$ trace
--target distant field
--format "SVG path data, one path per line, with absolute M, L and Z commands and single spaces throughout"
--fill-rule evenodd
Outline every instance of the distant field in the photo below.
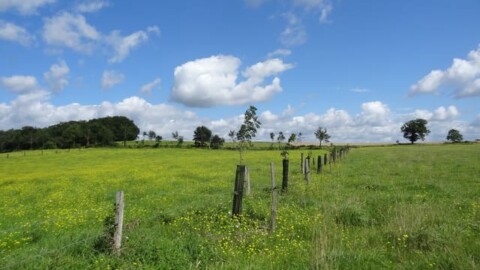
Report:
M 278 186 L 281 181 L 281 156 L 278 150 L 245 152 L 245 161 L 250 170 L 252 195 L 244 198 L 243 215 L 239 220 L 230 217 L 235 169 L 238 162 L 238 152 L 230 150 L 206 150 L 170 148 L 53 150 L 0 154 L 0 269 L 53 269 L 58 268 L 81 269 L 222 269 L 480 269 L 480 144 L 466 145 L 424 145 L 356 148 L 342 161 L 324 169 L 323 174 L 312 174 L 308 187 L 300 170 L 300 154 L 309 150 L 290 151 L 290 181 L 288 193 L 279 196 L 277 231 L 271 233 L 269 229 L 271 198 L 270 161 L 274 161 Z M 122 255 L 118 258 L 104 249 L 105 221 L 112 214 L 115 194 L 119 189 L 125 192 L 125 227 Z M 323 155 L 327 150 L 312 150 L 312 156 Z

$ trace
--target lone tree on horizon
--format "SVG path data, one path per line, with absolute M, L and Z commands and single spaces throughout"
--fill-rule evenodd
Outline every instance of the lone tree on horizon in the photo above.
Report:
M 413 145 L 415 141 L 421 139 L 422 141 L 426 138 L 424 137 L 430 133 L 431 132 L 427 128 L 428 121 L 424 119 L 420 119 L 411 120 L 405 123 L 401 128 L 401 130 L 403 133 L 404 138 L 408 139 Z
M 463 136 L 458 130 L 454 129 L 450 129 L 447 135 L 446 139 L 454 143 L 458 143 L 463 141 Z
M 212 135 L 212 131 L 206 127 L 204 126 L 198 126 L 194 132 L 193 141 L 194 139 L 194 145 L 197 147 L 206 147 L 208 142 L 210 141 Z
M 327 132 L 327 130 L 326 128 L 318 127 L 318 128 L 314 133 L 316 137 L 319 141 L 319 147 L 321 148 L 322 144 L 322 140 L 323 141 L 327 143 L 329 142 L 330 136 Z

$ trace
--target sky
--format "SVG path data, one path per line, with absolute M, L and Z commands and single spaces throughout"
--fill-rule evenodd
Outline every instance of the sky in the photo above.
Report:
M 393 0 L 389 1 L 359 0 L 164 0 L 115 1 L 111 0 L 0 0 L 0 130 L 30 126 L 42 128 L 61 122 L 120 115 L 128 117 L 138 125 L 142 132 L 152 130 L 168 140 L 174 130 L 191 141 L 195 127 L 203 125 L 225 138 L 230 130 L 239 130 L 245 110 L 251 105 L 255 106 L 262 125 L 255 139 L 270 141 L 270 132 L 302 133 L 301 141 L 316 142 L 314 132 L 319 127 L 327 128 L 332 143 L 359 142 L 407 142 L 400 130 L 404 122 L 419 118 L 427 119 L 430 132 L 425 141 L 444 141 L 450 128 L 459 130 L 466 140 L 480 139 L 480 0 Z

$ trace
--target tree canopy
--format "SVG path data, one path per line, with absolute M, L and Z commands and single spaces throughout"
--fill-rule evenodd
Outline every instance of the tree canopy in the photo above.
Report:
M 135 140 L 140 131 L 133 121 L 123 116 L 115 116 L 88 120 L 90 121 L 72 121 L 59 123 L 45 128 L 37 128 L 29 126 L 22 127 L 21 129 L 11 129 L 7 131 L 0 131 L 0 152 L 5 152 L 19 150 L 50 149 L 55 148 L 68 148 L 112 145 L 116 141 Z
M 206 127 L 204 126 L 200 126 L 195 129 L 193 137 L 195 147 L 206 147 L 208 142 L 210 142 L 210 140 L 212 136 L 212 131 Z
M 401 130 L 403 133 L 404 138 L 408 139 L 413 145 L 417 140 L 421 139 L 422 141 L 424 140 L 426 135 L 427 135 L 431 132 L 430 131 L 427 127 L 428 121 L 424 119 L 420 119 L 411 120 L 405 123 L 401 128 Z
M 454 143 L 462 142 L 463 140 L 463 136 L 458 130 L 454 129 L 450 129 L 447 135 L 446 139 Z
M 236 134 L 236 138 L 240 144 L 238 146 L 240 154 L 240 163 L 243 163 L 243 151 L 248 147 L 252 145 L 251 141 L 256 135 L 258 129 L 260 128 L 261 124 L 256 114 L 257 108 L 251 105 L 245 112 L 244 117 L 244 121 L 239 130 Z
M 318 127 L 314 134 L 319 141 L 319 145 L 321 149 L 322 144 L 322 140 L 324 142 L 329 142 L 330 136 L 328 133 L 326 128 Z

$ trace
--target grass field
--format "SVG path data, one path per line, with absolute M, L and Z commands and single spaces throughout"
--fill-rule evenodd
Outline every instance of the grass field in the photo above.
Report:
M 274 161 L 278 186 L 281 181 L 281 157 L 279 151 L 246 151 L 245 158 L 251 177 L 252 195 L 244 198 L 243 217 L 232 219 L 230 215 L 238 151 L 164 148 L 154 149 L 100 149 L 21 152 L 0 155 L 0 269 L 276 269 L 480 269 L 480 145 L 471 145 L 424 145 L 356 148 L 346 158 L 320 174 L 313 174 L 308 187 L 300 170 L 300 151 L 290 151 L 290 180 L 288 193 L 279 195 L 277 231 L 269 232 L 271 198 L 270 161 Z M 113 213 L 115 194 L 119 189 L 125 192 L 125 221 L 122 253 L 120 257 L 111 254 L 106 246 L 106 221 Z M 313 150 L 313 157 L 325 153 L 321 150 Z

